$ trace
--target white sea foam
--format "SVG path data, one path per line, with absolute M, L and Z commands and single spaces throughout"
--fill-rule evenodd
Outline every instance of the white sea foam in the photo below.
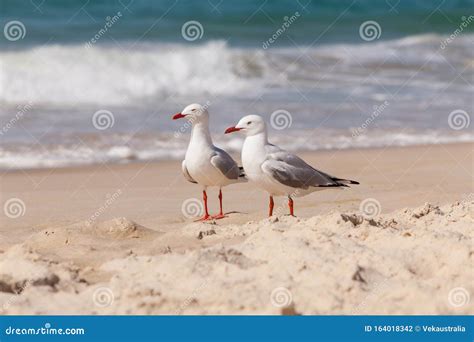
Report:
M 86 49 L 83 45 L 49 45 L 22 50 L 0 52 L 0 101 L 8 103 L 21 103 L 32 101 L 36 103 L 69 104 L 96 103 L 122 105 L 145 99 L 157 99 L 172 95 L 193 95 L 200 94 L 223 95 L 241 95 L 268 87 L 283 87 L 288 85 L 285 81 L 316 81 L 319 75 L 311 70 L 318 63 L 323 70 L 327 66 L 336 65 L 325 86 L 336 86 L 345 79 L 338 76 L 355 77 L 347 74 L 347 68 L 375 66 L 406 68 L 420 68 L 443 63 L 445 58 L 469 63 L 471 35 L 460 36 L 444 52 L 438 49 L 443 37 L 438 35 L 420 35 L 396 40 L 365 44 L 336 44 L 305 49 L 305 58 L 300 57 L 301 50 L 287 48 L 279 49 L 237 48 L 228 46 L 224 41 L 212 41 L 202 45 L 158 44 L 144 44 L 132 47 L 125 45 L 121 47 L 98 45 Z
M 95 103 L 120 105 L 151 97 L 161 98 L 165 96 L 207 93 L 220 95 L 225 94 L 235 94 L 259 85 L 250 68 L 254 68 L 256 73 L 264 72 L 264 67 L 257 62 L 264 59 L 256 58 L 251 66 L 246 64 L 246 56 L 241 56 L 238 51 L 233 51 L 223 42 L 212 42 L 204 45 L 188 47 L 180 45 L 144 45 L 127 51 L 113 46 L 94 46 L 87 49 L 80 45 L 72 46 L 50 45 L 19 51 L 0 52 L 0 78 L 2 86 L 0 93 L 0 100 L 9 103 L 19 103 L 27 101 L 38 103 L 70 104 Z M 257 50 L 250 55 L 259 55 Z

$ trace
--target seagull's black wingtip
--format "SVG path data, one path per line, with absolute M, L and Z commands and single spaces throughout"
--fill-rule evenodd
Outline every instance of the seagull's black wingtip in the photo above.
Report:
M 318 187 L 336 187 L 334 188 L 343 187 L 349 187 L 348 185 L 341 183 L 337 183 L 333 184 L 326 184 L 316 186 Z
M 342 184 L 361 184 L 358 182 L 353 180 L 343 179 L 335 177 L 332 177 L 334 178 L 330 178 L 337 183 Z

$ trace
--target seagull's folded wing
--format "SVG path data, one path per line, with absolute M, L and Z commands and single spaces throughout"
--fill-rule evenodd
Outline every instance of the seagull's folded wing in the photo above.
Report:
M 275 153 L 269 154 L 267 160 L 263 162 L 261 167 L 264 173 L 281 184 L 294 188 L 301 189 L 307 189 L 310 187 L 325 187 L 340 186 L 337 182 L 333 181 L 330 176 L 313 168 L 297 156 L 285 151 L 280 151 Z
M 212 165 L 218 169 L 225 176 L 229 179 L 234 180 L 238 180 L 241 173 L 241 171 L 237 164 L 227 152 L 216 147 L 215 146 L 215 151 L 214 155 L 210 159 Z

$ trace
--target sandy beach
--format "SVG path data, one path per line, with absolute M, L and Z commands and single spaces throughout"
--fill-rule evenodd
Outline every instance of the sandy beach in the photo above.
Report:
M 399 148 L 326 151 L 302 154 L 304 158 L 316 167 L 339 176 L 358 180 L 362 184 L 345 190 L 327 190 L 294 200 L 297 218 L 287 216 L 286 199 L 276 199 L 276 216 L 267 219 L 267 195 L 250 184 L 232 185 L 224 189 L 224 208 L 228 215 L 225 219 L 203 223 L 193 222 L 192 214 L 200 211 L 200 187 L 185 181 L 180 170 L 180 163 L 175 161 L 88 166 L 75 168 L 24 170 L 3 173 L 0 181 L 5 214 L 1 216 L 0 241 L 0 313 L 5 314 L 474 314 L 474 306 L 469 297 L 474 293 L 472 268 L 474 207 L 473 188 L 473 144 L 450 144 Z M 209 192 L 211 212 L 216 213 L 218 203 L 215 189 Z

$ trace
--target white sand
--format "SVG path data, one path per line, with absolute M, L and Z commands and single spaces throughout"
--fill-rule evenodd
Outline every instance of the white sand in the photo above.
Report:
M 334 212 L 305 219 L 283 217 L 253 221 L 243 225 L 222 225 L 191 223 L 175 231 L 164 234 L 138 226 L 122 218 L 89 227 L 84 224 L 45 230 L 36 234 L 26 242 L 12 246 L 2 256 L 0 263 L 0 303 L 5 303 L 0 309 L 3 314 L 474 314 L 474 306 L 464 294 L 474 293 L 472 266 L 473 258 L 473 243 L 474 201 L 438 207 L 428 204 L 413 210 L 405 209 L 367 220 L 359 214 Z M 201 241 L 213 246 L 177 252 L 166 246 L 184 243 L 189 240 Z M 57 257 L 67 253 L 72 259 L 77 258 L 92 266 L 80 266 L 81 262 L 56 262 Z M 89 261 L 86 254 L 99 249 L 94 261 Z

